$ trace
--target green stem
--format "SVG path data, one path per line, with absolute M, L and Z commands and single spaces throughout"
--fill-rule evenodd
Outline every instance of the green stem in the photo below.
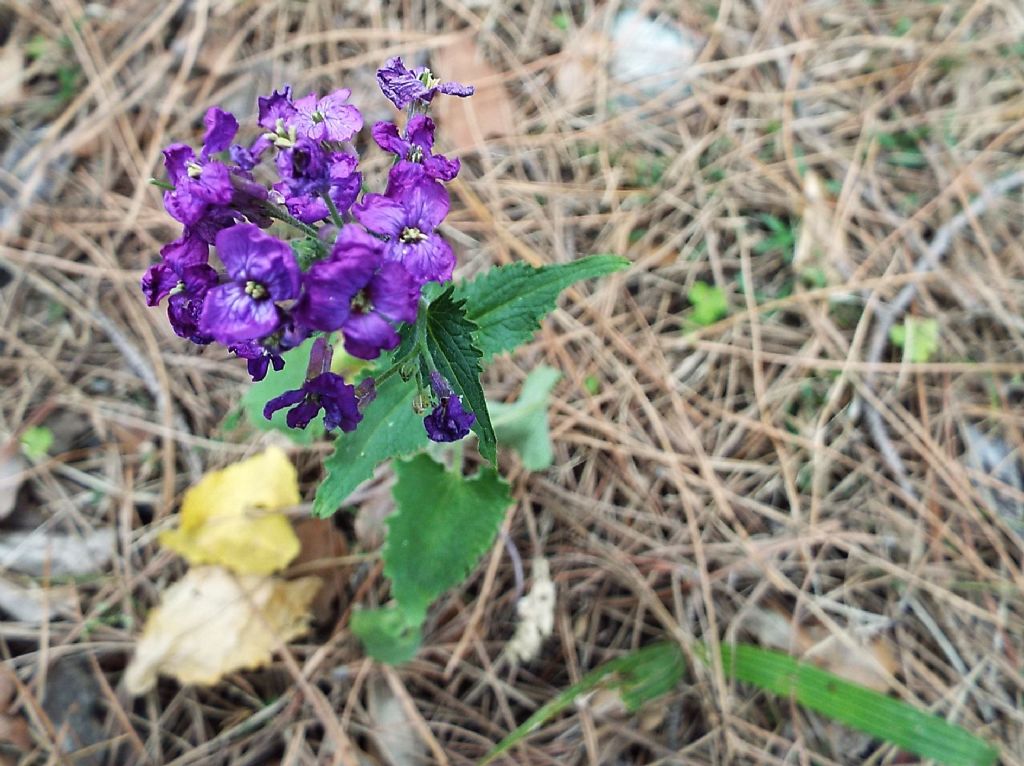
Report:
M 261 204 L 261 210 L 270 217 L 288 224 L 298 229 L 307 235 L 318 239 L 318 233 L 315 228 L 298 220 L 276 205 L 264 200 Z
M 418 355 L 423 357 L 429 370 L 437 370 L 426 346 L 425 333 L 425 323 L 429 304 L 421 298 L 417 317 L 414 327 L 414 344 L 404 356 L 397 360 L 385 371 L 378 376 L 374 377 L 375 385 L 379 386 L 397 372 L 412 359 Z
M 322 197 L 328 208 L 332 222 L 339 228 L 343 226 L 344 222 L 338 209 L 328 193 L 324 193 Z

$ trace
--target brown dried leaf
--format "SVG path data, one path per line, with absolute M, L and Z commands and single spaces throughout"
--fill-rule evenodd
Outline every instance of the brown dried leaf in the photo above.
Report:
M 320 578 L 322 584 L 312 602 L 311 609 L 314 620 L 319 623 L 329 622 L 337 613 L 340 598 L 344 593 L 350 573 L 350 567 L 333 560 L 348 555 L 348 544 L 346 538 L 336 529 L 331 521 L 324 519 L 306 519 L 295 525 L 294 529 L 300 543 L 300 552 L 291 569 Z
M 780 606 L 767 609 L 757 609 L 747 615 L 743 625 L 762 645 L 789 653 L 852 682 L 884 693 L 892 687 L 889 680 L 899 667 L 891 643 L 883 636 L 878 636 L 865 643 L 848 636 L 846 641 L 820 625 L 800 625 Z
M 515 132 L 514 108 L 510 95 L 504 85 L 507 75 L 499 72 L 489 65 L 479 50 L 471 33 L 461 36 L 450 44 L 436 51 L 433 69 L 438 77 L 474 85 L 476 92 L 471 98 L 441 97 L 434 101 L 442 128 L 443 142 L 462 150 L 473 148 L 480 150 L 486 147 L 486 138 L 507 136 Z
M 309 606 L 321 584 L 320 578 L 306 577 L 290 581 L 258 575 L 235 575 L 220 566 L 192 568 L 184 578 L 165 592 L 160 606 L 150 613 L 134 657 L 125 674 L 126 687 L 131 694 L 143 694 L 154 686 L 158 674 L 172 675 L 184 684 L 214 684 L 225 674 L 240 669 L 261 667 L 270 661 L 273 651 L 281 644 L 304 633 L 308 628 Z
M 17 685 L 13 670 L 5 666 L 0 666 L 0 743 L 5 743 L 23 751 L 31 750 L 32 742 L 27 723 L 22 717 L 13 715 L 8 712 L 17 692 Z

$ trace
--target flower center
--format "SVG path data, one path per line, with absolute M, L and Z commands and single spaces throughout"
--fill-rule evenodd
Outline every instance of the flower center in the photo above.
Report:
M 265 298 L 268 296 L 268 292 L 265 286 L 255 281 L 250 280 L 245 283 L 245 293 L 255 300 L 260 300 Z
M 423 85 L 429 88 L 439 85 L 441 81 L 435 77 L 429 68 L 425 68 L 418 77 L 418 78 Z
M 191 161 L 186 164 L 187 174 L 190 178 L 197 178 L 202 174 L 202 168 L 197 162 Z
M 407 155 L 407 160 L 411 162 L 418 163 L 422 162 L 423 156 L 423 151 L 421 147 L 417 145 L 413 145 L 410 149 Z
M 311 113 L 311 119 L 314 124 L 318 124 L 325 121 L 325 116 L 318 110 Z
M 351 302 L 351 310 L 356 313 L 363 314 L 370 312 L 372 309 L 372 304 L 365 290 L 360 290 L 353 298 Z
M 415 227 L 407 227 L 402 230 L 400 237 L 401 243 L 410 244 L 417 243 L 428 239 L 427 235 Z

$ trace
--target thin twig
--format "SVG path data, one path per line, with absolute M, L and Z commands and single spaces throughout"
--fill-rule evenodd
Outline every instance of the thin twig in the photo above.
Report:
M 934 270 L 945 256 L 955 236 L 999 198 L 1024 184 L 1024 171 L 1019 171 L 996 181 L 984 188 L 977 199 L 938 230 L 931 243 L 914 265 L 913 272 L 919 274 Z M 865 424 L 884 461 L 903 491 L 915 500 L 919 497 L 910 480 L 905 466 L 890 436 L 884 419 L 878 410 L 866 396 L 863 400 Z M 903 287 L 893 301 L 878 310 L 878 320 L 870 338 L 865 361 L 869 366 L 880 362 L 887 344 L 890 330 L 911 304 L 918 292 L 918 283 L 910 282 Z M 877 373 L 872 371 L 865 376 L 865 386 L 873 393 Z

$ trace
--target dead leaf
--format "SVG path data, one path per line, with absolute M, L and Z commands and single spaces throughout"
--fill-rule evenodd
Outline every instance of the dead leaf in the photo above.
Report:
M 154 687 L 158 674 L 173 676 L 183 684 L 213 684 L 228 672 L 267 665 L 278 645 L 307 632 L 309 618 L 309 607 L 320 585 L 319 577 L 306 577 L 288 581 L 278 578 L 255 575 L 236 575 L 221 567 L 196 567 L 163 594 L 161 605 L 150 613 L 125 676 L 126 689 L 136 696 Z
M 12 34 L 6 45 L 0 48 L 0 69 L 4 74 L 0 81 L 0 107 L 9 107 L 20 102 L 24 99 L 23 79 L 25 74 L 23 65 L 24 55 L 20 41 Z
M 392 467 L 387 462 L 376 469 L 373 480 L 366 483 L 351 496 L 350 502 L 358 507 L 354 524 L 355 537 L 363 551 L 372 551 L 382 547 L 386 534 L 386 519 L 396 510 L 392 494 L 395 478 Z
M 17 685 L 13 670 L 6 666 L 0 666 L 0 743 L 8 744 L 21 751 L 28 751 L 32 749 L 32 742 L 27 722 L 20 716 L 12 714 L 10 710 L 15 700 L 17 692 Z
M 0 569 L 7 569 L 38 577 L 48 574 L 52 576 L 73 576 L 95 573 L 104 569 L 113 554 L 115 542 L 115 531 L 109 528 L 96 529 L 77 536 L 54 534 L 44 527 L 28 532 L 4 532 L 0 538 Z
M 418 766 L 427 762 L 427 748 L 416 732 L 406 713 L 404 706 L 391 689 L 385 678 L 377 676 L 367 683 L 367 711 L 369 719 L 369 727 L 368 731 L 379 756 L 383 762 L 392 766 Z
M 0 576 L 0 609 L 16 621 L 32 624 L 39 624 L 62 616 L 70 611 L 74 604 L 74 586 L 68 586 L 45 588 L 38 586 L 25 587 Z
M 573 102 L 585 97 L 592 96 L 601 68 L 602 57 L 611 45 L 611 40 L 601 32 L 591 29 L 581 30 L 570 39 L 563 49 L 559 64 L 555 72 L 555 85 L 557 93 L 565 102 Z
M 96 676 L 96 669 L 87 657 L 80 654 L 64 657 L 54 662 L 48 669 L 43 697 L 43 708 L 56 731 L 55 749 L 66 756 L 62 761 L 77 766 L 104 766 L 110 755 L 110 762 L 121 763 L 127 762 L 115 743 L 112 747 L 104 722 L 107 712 L 103 688 Z M 106 745 L 97 747 L 102 742 Z
M 15 452 L 4 457 L 0 452 L 0 520 L 7 518 L 15 508 L 17 496 L 25 477 L 25 472 L 29 466 L 19 453 Z
M 324 519 L 306 519 L 295 525 L 295 532 L 301 546 L 298 557 L 292 562 L 292 569 L 319 577 L 322 584 L 310 606 L 315 621 L 322 624 L 328 622 L 337 614 L 338 602 L 345 590 L 351 568 L 329 560 L 348 555 L 348 542 L 331 521 Z
M 511 97 L 504 84 L 507 76 L 491 67 L 478 49 L 473 34 L 464 34 L 436 52 L 432 69 L 443 81 L 452 80 L 473 85 L 476 90 L 471 98 L 441 97 L 435 101 L 444 142 L 460 150 L 474 148 L 481 151 L 485 146 L 487 138 L 507 136 L 515 133 L 515 112 Z
M 694 62 L 707 40 L 697 33 L 666 21 L 649 19 L 636 11 L 624 10 L 615 17 L 610 34 L 606 33 L 606 16 L 600 12 L 592 15 L 582 29 L 578 30 L 567 40 L 554 75 L 556 91 L 566 103 L 593 99 L 597 84 L 605 74 L 615 82 L 613 102 L 620 106 L 631 106 L 637 99 L 626 94 L 632 90 L 650 98 L 675 91 L 682 97 L 683 89 L 680 85 L 684 69 Z
M 259 455 L 207 474 L 185 494 L 180 515 L 180 528 L 160 534 L 160 543 L 184 557 L 191 564 L 217 564 L 242 574 L 270 574 L 284 568 L 299 553 L 299 542 L 286 515 L 274 512 L 298 504 L 300 500 L 296 470 L 282 448 L 272 447 Z
M 866 642 L 860 641 L 848 635 L 845 640 L 829 631 L 825 626 L 814 624 L 796 624 L 791 616 L 781 607 L 752 610 L 745 618 L 743 626 L 765 646 L 787 652 L 845 679 L 880 692 L 888 691 L 891 687 L 889 680 L 899 667 L 891 644 L 883 635 Z

